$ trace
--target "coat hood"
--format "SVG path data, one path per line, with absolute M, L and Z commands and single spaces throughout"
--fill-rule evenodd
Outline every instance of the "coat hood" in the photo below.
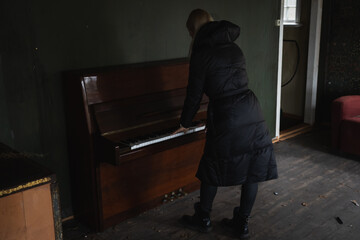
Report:
M 212 47 L 212 46 L 225 44 L 233 42 L 239 37 L 240 33 L 240 27 L 228 21 L 213 21 L 215 22 L 210 22 L 201 27 L 197 33 L 194 41 L 193 50 L 204 46 L 208 46 Z

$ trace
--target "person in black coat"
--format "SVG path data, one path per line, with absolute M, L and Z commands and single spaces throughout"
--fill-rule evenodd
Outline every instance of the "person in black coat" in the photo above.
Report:
M 211 230 L 210 214 L 218 186 L 227 186 L 242 185 L 242 190 L 240 202 L 240 206 L 235 208 L 233 218 L 222 220 L 225 224 L 231 226 L 241 239 L 249 236 L 248 221 L 256 196 L 259 182 L 265 181 L 277 178 L 277 169 L 272 142 L 257 99 L 254 93 L 249 89 L 244 56 L 241 50 L 234 42 L 240 35 L 240 27 L 228 21 L 214 21 L 209 13 L 199 8 L 190 13 L 187 24 L 190 35 L 193 39 L 191 48 L 190 65 L 187 92 L 180 121 L 180 127 L 175 133 L 186 132 L 199 108 L 200 102 L 204 93 L 208 96 L 209 100 L 207 113 L 206 134 L 206 142 L 204 152 L 197 171 L 196 176 L 201 182 L 200 197 L 200 203 L 195 203 L 195 214 L 191 216 L 185 215 L 181 220 L 186 226 L 206 233 Z

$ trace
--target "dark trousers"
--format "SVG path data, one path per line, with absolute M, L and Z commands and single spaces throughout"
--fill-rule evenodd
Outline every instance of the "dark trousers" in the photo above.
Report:
M 258 183 L 246 183 L 241 186 L 240 210 L 240 215 L 245 216 L 250 216 L 251 211 L 253 207 L 256 197 L 258 189 Z M 200 194 L 200 205 L 202 210 L 209 213 L 211 212 L 213 201 L 217 192 L 217 187 L 215 186 L 211 186 L 204 183 L 201 183 Z

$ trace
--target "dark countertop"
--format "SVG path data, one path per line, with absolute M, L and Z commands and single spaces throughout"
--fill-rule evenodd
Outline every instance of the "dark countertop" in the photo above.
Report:
M 0 197 L 1 197 L 20 191 L 39 185 L 55 181 L 55 174 L 49 170 L 33 160 L 28 156 L 29 154 L 20 153 L 14 150 L 2 143 L 0 143 Z

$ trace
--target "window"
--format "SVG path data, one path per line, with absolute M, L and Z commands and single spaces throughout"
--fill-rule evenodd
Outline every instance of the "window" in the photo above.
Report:
M 284 14 L 283 19 L 284 25 L 299 25 L 300 23 L 300 0 L 284 0 Z

